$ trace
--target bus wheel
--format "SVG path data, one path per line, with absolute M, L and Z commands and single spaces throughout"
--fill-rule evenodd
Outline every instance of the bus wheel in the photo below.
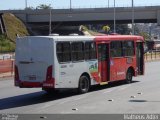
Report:
M 78 91 L 80 94 L 87 93 L 88 92 L 90 87 L 90 83 L 88 77 L 84 76 L 81 76 L 79 80 L 79 84 Z
M 126 83 L 131 83 L 132 82 L 133 74 L 131 69 L 128 69 L 127 73 L 126 74 Z

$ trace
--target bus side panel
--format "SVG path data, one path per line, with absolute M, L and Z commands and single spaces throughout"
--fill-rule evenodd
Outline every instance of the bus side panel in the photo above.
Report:
M 111 77 L 111 81 L 117 80 L 121 80 L 125 79 L 126 74 L 125 76 L 126 72 L 126 59 L 122 57 L 118 58 L 112 58 L 110 61 L 110 67 L 111 65 L 110 69 L 111 67 L 110 71 L 111 69 L 110 73 Z
M 56 69 L 56 83 L 55 88 L 78 88 L 79 80 L 80 76 L 84 73 L 89 73 L 89 70 L 86 62 L 77 62 L 73 63 L 60 64 L 59 63 L 56 65 L 58 69 Z

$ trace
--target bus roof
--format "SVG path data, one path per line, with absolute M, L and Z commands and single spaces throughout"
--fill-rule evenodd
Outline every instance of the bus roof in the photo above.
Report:
M 52 40 L 59 41 L 80 41 L 84 40 L 85 41 L 90 40 L 103 41 L 122 40 L 140 40 L 144 41 L 143 37 L 142 36 L 130 35 L 104 35 L 102 36 L 32 36 L 20 37 L 20 39 L 26 38 L 30 39 L 39 38 L 51 38 Z
M 144 41 L 144 38 L 142 36 L 132 35 L 108 35 L 104 36 L 96 36 L 95 40 L 96 38 L 96 41 L 104 41 L 107 40 L 105 41 L 112 40 L 140 40 Z
M 27 36 L 23 37 L 19 37 L 18 39 L 24 40 L 23 39 L 25 40 L 26 38 L 29 39 L 37 39 L 38 38 L 43 39 L 43 37 L 45 41 L 47 38 L 55 41 L 80 41 L 84 40 L 85 41 L 90 40 L 94 40 L 95 38 L 95 36 Z

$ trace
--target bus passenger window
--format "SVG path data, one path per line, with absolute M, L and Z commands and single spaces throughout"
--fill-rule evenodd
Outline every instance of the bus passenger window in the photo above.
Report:
M 122 57 L 123 56 L 122 53 L 122 42 L 120 41 L 113 41 L 112 43 L 111 41 L 110 48 L 110 53 L 111 57 Z
M 70 45 L 72 45 L 72 61 L 77 61 L 84 60 L 84 43 L 82 42 L 74 42 Z
M 57 52 L 57 57 L 59 62 L 67 62 L 71 61 L 71 57 L 70 46 L 70 42 L 61 42 L 57 43 L 57 48 L 56 46 Z
M 85 60 L 96 59 L 97 58 L 96 55 L 96 46 L 95 42 L 86 42 L 85 45 Z
M 123 44 L 123 50 L 124 56 L 133 56 L 134 54 L 134 42 L 132 41 L 124 41 Z

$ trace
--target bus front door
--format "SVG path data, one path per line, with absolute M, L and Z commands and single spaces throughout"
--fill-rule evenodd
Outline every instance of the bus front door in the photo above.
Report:
M 143 75 L 144 73 L 144 56 L 143 47 L 143 43 L 141 42 L 137 42 L 136 45 L 136 53 L 137 65 L 138 71 L 138 75 Z
M 108 75 L 110 75 L 109 72 L 109 66 L 110 68 L 109 59 L 109 44 L 105 43 L 101 44 L 103 43 L 99 44 L 98 45 L 98 66 L 99 78 L 99 82 L 102 83 L 109 81 L 110 76 Z

